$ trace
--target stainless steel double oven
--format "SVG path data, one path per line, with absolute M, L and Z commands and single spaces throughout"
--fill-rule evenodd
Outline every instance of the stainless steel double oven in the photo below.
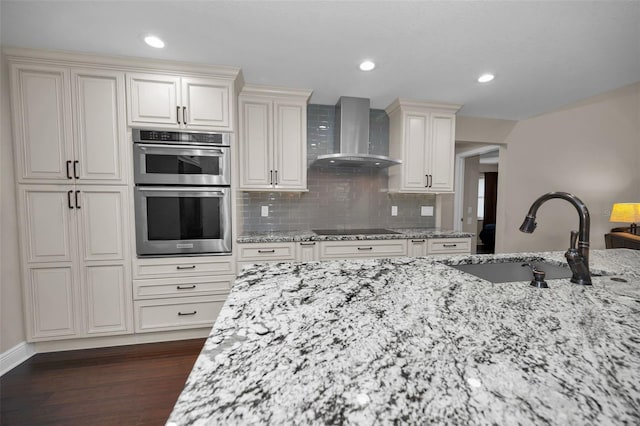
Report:
M 138 256 L 214 255 L 231 253 L 231 194 L 230 151 L 231 135 L 226 133 L 203 133 L 137 129 L 133 129 L 133 147 L 135 194 L 136 246 Z

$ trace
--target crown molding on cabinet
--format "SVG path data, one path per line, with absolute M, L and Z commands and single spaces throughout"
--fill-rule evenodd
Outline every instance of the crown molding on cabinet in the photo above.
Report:
M 437 112 L 443 112 L 456 113 L 463 105 L 454 104 L 427 102 L 402 98 L 398 98 L 388 106 L 385 110 L 388 115 L 390 115 L 399 108 L 409 109 L 418 108 L 422 111 L 429 109 L 437 110 Z
M 163 73 L 172 72 L 197 76 L 216 77 L 216 78 L 236 80 L 240 83 L 239 87 L 244 81 L 241 69 L 237 67 L 217 65 L 207 65 L 188 62 L 119 56 L 109 56 L 65 51 L 10 47 L 3 47 L 2 52 L 9 59 L 27 63 L 31 62 L 41 64 L 45 63 L 53 65 L 75 66 L 79 67 L 122 70 L 123 69 L 134 69 L 140 72 L 159 72 Z
M 313 91 L 310 89 L 301 89 L 279 86 L 260 85 L 252 84 L 245 84 L 240 91 L 242 95 L 273 97 L 276 96 L 281 98 L 285 98 L 289 97 L 299 99 L 304 98 L 308 101 Z

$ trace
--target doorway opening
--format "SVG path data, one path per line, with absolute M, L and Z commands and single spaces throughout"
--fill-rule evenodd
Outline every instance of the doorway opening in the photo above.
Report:
M 468 146 L 461 146 L 456 157 L 456 171 L 454 205 L 454 230 L 476 234 L 473 243 L 473 252 L 482 254 L 495 253 L 495 247 L 497 190 L 499 171 L 499 145 L 488 145 L 468 144 Z

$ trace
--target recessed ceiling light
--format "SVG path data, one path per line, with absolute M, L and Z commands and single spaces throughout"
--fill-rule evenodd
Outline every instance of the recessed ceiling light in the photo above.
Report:
M 148 35 L 144 37 L 144 39 L 145 43 L 152 47 L 157 48 L 164 48 L 165 44 L 163 40 L 162 41 L 159 37 L 152 35 Z
M 485 73 L 480 76 L 477 81 L 481 83 L 486 83 L 492 81 L 495 77 L 495 75 L 490 73 Z
M 359 65 L 359 69 L 363 71 L 370 71 L 374 69 L 376 65 L 375 64 L 375 63 L 369 60 L 365 60 Z

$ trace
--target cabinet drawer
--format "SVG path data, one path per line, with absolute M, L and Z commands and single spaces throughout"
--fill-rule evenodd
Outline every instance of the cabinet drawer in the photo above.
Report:
M 406 240 L 363 240 L 359 241 L 322 242 L 320 246 L 320 259 L 350 258 L 373 257 L 383 257 L 406 256 L 407 252 L 407 244 Z
M 178 278 L 135 280 L 133 282 L 135 300 L 170 297 L 199 296 L 221 294 L 228 294 L 229 291 L 235 279 L 235 275 L 222 275 L 220 276 L 192 277 Z
M 218 257 L 205 257 L 167 258 L 137 259 L 134 263 L 134 278 L 151 278 L 156 277 L 161 278 L 212 275 L 226 275 L 235 273 L 235 263 L 232 256 L 222 256 Z
M 471 253 L 471 238 L 450 238 L 448 239 L 428 239 L 428 254 L 441 254 L 464 253 Z
M 238 262 L 257 261 L 295 261 L 295 243 L 249 243 L 247 244 L 240 244 L 236 247 L 240 248 Z
M 136 323 L 135 332 L 150 332 L 154 331 L 212 327 L 227 297 L 225 295 L 206 297 L 192 297 L 156 300 L 134 301 Z

